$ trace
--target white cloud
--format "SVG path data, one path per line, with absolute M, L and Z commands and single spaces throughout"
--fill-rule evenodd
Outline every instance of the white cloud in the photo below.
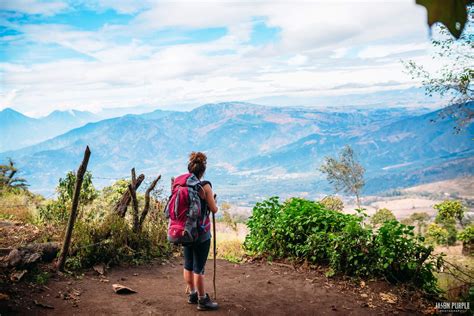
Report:
M 399 44 L 377 45 L 370 45 L 365 48 L 358 53 L 358 57 L 365 59 L 386 57 L 392 55 L 423 50 L 427 50 L 430 46 L 426 43 L 411 43 L 407 44 Z
M 406 53 L 409 57 L 414 51 L 426 47 L 425 13 L 411 1 L 388 2 L 380 6 L 378 2 L 302 1 L 294 2 L 244 1 L 240 2 L 154 1 L 145 2 L 100 0 L 89 4 L 101 8 L 110 8 L 122 13 L 138 13 L 128 25 L 106 25 L 97 31 L 82 31 L 66 25 L 54 24 L 15 25 L 16 29 L 23 32 L 25 41 L 47 45 L 58 45 L 85 55 L 87 59 L 59 59 L 44 63 L 20 64 L 9 62 L 0 65 L 0 72 L 3 76 L 2 98 L 12 106 L 43 114 L 54 108 L 94 109 L 108 107 L 144 105 L 171 107 L 177 104 L 199 104 L 208 102 L 266 97 L 274 95 L 307 96 L 335 93 L 334 87 L 363 87 L 364 91 L 386 90 L 379 83 L 393 81 L 405 86 L 410 82 L 401 65 L 388 57 L 393 54 Z M 168 45 L 160 43 L 160 39 L 151 36 L 155 31 L 165 29 L 190 30 L 224 26 L 228 32 L 219 39 L 201 43 Z M 281 31 L 277 41 L 255 46 L 248 44 L 256 18 Z M 358 56 L 349 56 L 354 49 L 359 51 Z M 353 90 L 338 89 L 337 94 Z
M 68 6 L 65 2 L 61 1 L 52 1 L 30 0 L 4 0 L 0 2 L 0 10 L 5 10 L 18 12 L 28 14 L 38 14 L 48 16 L 54 15 L 62 11 L 67 10 Z
M 298 54 L 288 60 L 288 65 L 293 66 L 301 66 L 308 62 L 308 57 L 300 54 Z

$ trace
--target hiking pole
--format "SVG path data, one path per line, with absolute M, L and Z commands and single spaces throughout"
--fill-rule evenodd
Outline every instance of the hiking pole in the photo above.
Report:
M 216 229 L 215 218 L 215 214 L 216 213 L 212 212 L 212 216 L 213 234 L 213 254 L 214 262 L 213 279 L 214 299 L 217 299 L 216 288 Z M 214 195 L 214 199 L 216 199 L 216 195 Z

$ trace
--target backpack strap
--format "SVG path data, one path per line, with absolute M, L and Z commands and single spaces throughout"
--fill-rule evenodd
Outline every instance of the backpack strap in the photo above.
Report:
M 202 219 L 203 221 L 205 217 L 210 214 L 209 205 L 208 207 L 207 201 L 204 200 L 206 204 L 206 210 L 205 214 L 202 215 Z M 203 187 L 208 184 L 209 185 L 210 185 L 212 189 L 212 185 L 210 181 L 205 180 L 200 182 L 201 186 L 201 188 L 205 188 Z

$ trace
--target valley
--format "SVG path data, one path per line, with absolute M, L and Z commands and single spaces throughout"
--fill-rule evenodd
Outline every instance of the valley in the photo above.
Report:
M 187 112 L 157 110 L 149 113 L 117 117 L 86 124 L 43 142 L 17 150 L 0 153 L 0 159 L 12 158 L 18 164 L 22 177 L 27 178 L 33 192 L 52 194 L 59 178 L 74 168 L 85 146 L 89 145 L 93 153 L 90 167 L 96 186 L 103 187 L 127 175 L 132 166 L 147 174 L 162 174 L 165 179 L 184 172 L 187 154 L 192 151 L 205 151 L 209 157 L 209 170 L 207 175 L 218 189 L 221 199 L 246 207 L 268 196 L 301 196 L 316 199 L 333 192 L 318 169 L 326 156 L 334 156 L 346 144 L 352 146 L 366 171 L 366 184 L 363 195 L 380 194 L 387 191 L 466 176 L 474 175 L 474 146 L 472 142 L 474 123 L 458 134 L 453 132 L 453 119 L 439 120 L 437 111 L 405 108 L 360 108 L 338 111 L 296 107 L 271 107 L 239 102 L 227 102 L 204 105 Z

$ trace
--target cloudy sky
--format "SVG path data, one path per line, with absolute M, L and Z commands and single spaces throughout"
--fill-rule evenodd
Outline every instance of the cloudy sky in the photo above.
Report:
M 196 106 L 204 103 L 234 100 L 257 100 L 266 98 L 299 99 L 310 100 L 314 97 L 372 92 L 390 89 L 401 89 L 417 85 L 403 70 L 400 59 L 413 59 L 422 63 L 429 60 L 429 32 L 426 22 L 426 10 L 413 0 L 385 1 L 289 1 L 221 1 L 79 0 L 75 1 L 1 0 L 0 8 L 0 108 L 10 107 L 31 115 L 44 115 L 56 109 L 76 109 L 98 111 L 104 108 L 146 106 L 174 109 Z

